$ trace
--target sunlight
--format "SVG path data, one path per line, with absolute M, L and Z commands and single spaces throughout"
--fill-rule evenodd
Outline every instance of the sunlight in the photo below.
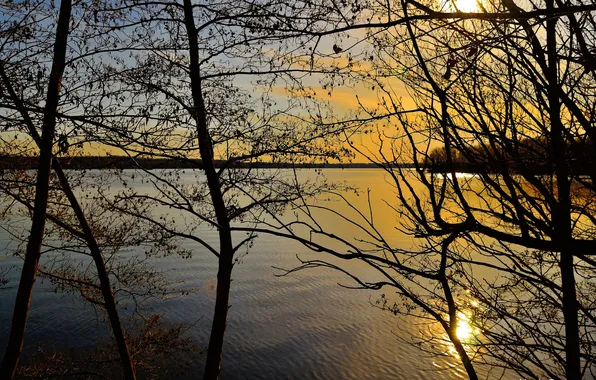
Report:
M 465 347 L 474 341 L 480 333 L 480 329 L 474 328 L 472 321 L 472 310 L 464 312 L 459 311 L 457 314 L 457 321 L 456 334 L 459 339 Z M 458 357 L 459 355 L 453 344 L 448 344 L 448 352 L 451 356 Z
M 460 312 L 458 316 L 458 321 L 456 331 L 457 336 L 461 341 L 465 341 L 472 337 L 474 332 L 470 324 L 469 318 L 464 314 Z
M 452 0 L 453 7 L 454 7 L 456 11 L 467 12 L 477 12 L 479 9 L 478 5 L 477 0 Z

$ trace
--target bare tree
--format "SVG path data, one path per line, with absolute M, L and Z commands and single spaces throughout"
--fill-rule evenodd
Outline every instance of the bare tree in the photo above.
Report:
M 34 221 L 31 234 L 35 236 L 25 257 L 25 264 L 16 304 L 11 335 L 2 368 L 5 374 L 14 373 L 20 352 L 33 281 L 37 273 L 45 220 L 49 219 L 68 234 L 85 241 L 95 264 L 99 281 L 97 288 L 101 293 L 103 300 L 95 300 L 96 304 L 106 308 L 117 343 L 126 378 L 134 378 L 133 366 L 117 310 L 115 298 L 110 285 L 109 272 L 92 227 L 77 198 L 59 160 L 53 152 L 56 142 L 61 152 L 68 149 L 66 136 L 60 135 L 55 143 L 57 110 L 59 104 L 63 107 L 70 102 L 60 101 L 59 92 L 63 83 L 62 77 L 66 66 L 73 61 L 66 61 L 66 50 L 71 14 L 71 3 L 63 3 L 61 7 L 54 47 L 54 55 L 50 56 L 53 66 L 50 74 L 46 100 L 44 106 L 37 106 L 34 102 L 40 100 L 44 93 L 44 62 L 43 47 L 47 42 L 42 20 L 52 19 L 53 3 L 46 10 L 43 4 L 27 4 L 20 6 L 7 6 L 10 16 L 5 23 L 3 51 L 5 56 L 0 64 L 0 76 L 2 80 L 5 132 L 14 128 L 15 133 L 23 132 L 34 141 L 34 155 L 39 147 L 40 161 L 38 168 L 38 181 L 42 181 L 35 190 L 36 204 L 30 202 L 26 192 L 26 175 L 15 181 L 5 178 L 2 186 L 4 193 L 33 213 Z M 50 184 L 51 163 L 58 179 L 59 187 L 71 209 L 76 222 L 66 221 L 59 215 L 46 212 L 51 189 Z M 53 280 L 80 287 L 85 276 L 61 276 L 55 272 L 48 274 Z M 74 38 L 74 43 L 84 50 L 78 58 L 97 53 L 90 53 L 85 39 Z M 27 92 L 14 90 L 19 81 L 33 85 Z M 39 114 L 43 114 L 42 137 L 38 132 L 36 126 Z M 18 59 L 22 63 L 28 60 L 32 65 L 28 67 L 13 63 Z M 20 147 L 25 143 L 16 134 L 15 139 Z M 36 258 L 33 253 L 35 242 L 39 242 Z M 82 12 L 94 12 L 83 7 Z M 95 281 L 91 280 L 86 282 L 88 286 Z M 8 141 L 8 147 L 15 144 Z M 66 81 L 67 86 L 74 82 Z M 38 71 L 34 78 L 35 67 Z M 67 98 L 71 91 L 67 89 Z M 20 74 L 26 75 L 17 79 Z
M 64 69 L 66 50 L 71 11 L 71 1 L 60 2 L 60 14 L 57 25 L 56 40 L 54 47 L 54 59 L 49 79 L 42 132 L 40 143 L 40 165 L 37 179 L 35 204 L 30 237 L 18 291 L 9 341 L 0 372 L 3 377 L 12 378 L 15 372 L 20 352 L 22 347 L 32 290 L 37 271 L 37 265 L 41 251 L 46 215 L 52 157 L 52 151 L 55 131 L 56 119 L 55 113 L 58 103 L 61 79 Z
M 134 3 L 100 9 L 99 19 L 130 9 L 135 10 L 129 27 L 120 29 L 118 44 L 124 51 L 112 51 L 108 63 L 98 65 L 90 81 L 102 89 L 76 98 L 85 114 L 59 113 L 60 117 L 82 131 L 85 141 L 94 141 L 118 150 L 133 160 L 149 157 L 176 159 L 201 169 L 205 179 L 198 175 L 196 183 L 184 184 L 176 173 L 153 172 L 139 165 L 139 175 L 152 184 L 158 195 L 141 193 L 122 181 L 125 190 L 117 196 L 99 192 L 107 210 L 132 216 L 174 238 L 186 238 L 195 241 L 217 257 L 219 263 L 217 297 L 205 373 L 206 379 L 219 377 L 222 348 L 228 310 L 232 270 L 239 250 L 249 246 L 256 234 L 250 233 L 235 243 L 230 229 L 232 222 L 254 224 L 266 213 L 280 213 L 290 200 L 317 192 L 326 186 L 315 183 L 299 183 L 295 175 L 261 169 L 262 161 L 305 162 L 337 158 L 348 153 L 340 144 L 343 126 L 320 126 L 311 120 L 323 118 L 324 107 L 320 106 L 311 114 L 290 114 L 297 105 L 296 100 L 282 106 L 275 106 L 274 91 L 280 82 L 298 92 L 303 88 L 302 77 L 314 71 L 331 72 L 342 69 L 338 66 L 323 68 L 304 45 L 317 43 L 317 37 L 285 31 L 276 34 L 274 24 L 290 25 L 293 31 L 308 23 L 309 17 L 322 19 L 327 8 L 317 7 L 301 10 L 285 4 L 237 1 L 229 3 Z M 214 247 L 195 232 L 199 224 L 218 229 L 219 243 Z M 191 225 L 181 226 L 169 215 L 159 215 L 152 211 L 164 206 L 190 217 Z M 263 92 L 261 96 L 252 95 L 251 85 Z M 246 86 L 234 85 L 235 80 L 246 80 Z M 122 57 L 128 51 L 131 57 Z
M 320 241 L 304 240 L 306 246 L 349 260 L 359 260 L 376 269 L 383 279 L 368 283 L 342 265 L 325 260 L 309 261 L 300 268 L 326 265 L 348 274 L 361 286 L 374 289 L 391 286 L 409 306 L 382 300 L 382 305 L 395 313 L 413 314 L 438 320 L 457 349 L 458 338 L 452 339 L 459 312 L 467 312 L 470 302 L 476 303 L 474 322 L 483 335 L 466 346 L 475 348 L 475 361 L 511 369 L 531 378 L 541 372 L 550 377 L 579 378 L 593 369 L 593 298 L 588 291 L 594 270 L 590 252 L 594 249 L 592 193 L 591 168 L 577 166 L 578 151 L 592 163 L 593 97 L 594 80 L 590 50 L 594 31 L 593 4 L 539 3 L 528 11 L 511 2 L 483 4 L 481 12 L 440 16 L 428 5 L 405 1 L 393 8 L 394 21 L 373 25 L 382 31 L 370 34 L 370 55 L 376 71 L 367 73 L 361 80 L 379 91 L 379 109 L 361 108 L 368 118 L 345 121 L 378 132 L 377 147 L 351 145 L 355 150 L 389 174 L 398 202 L 394 207 L 405 231 L 421 239 L 424 249 L 409 253 L 393 246 L 369 207 L 359 211 L 352 222 L 365 236 L 354 239 L 335 235 L 318 226 L 313 208 L 342 217 L 333 207 L 302 203 L 312 235 L 342 242 L 346 251 L 326 248 Z M 415 105 L 407 109 L 393 88 L 397 79 L 406 83 Z M 457 350 L 470 377 L 476 377 L 466 351 Z M 476 172 L 473 179 L 456 172 L 463 161 Z M 476 273 L 483 270 L 493 273 L 482 280 Z M 345 30 L 370 27 L 365 24 L 347 26 Z M 399 166 L 414 161 L 413 171 Z M 288 229 L 282 235 L 297 235 Z

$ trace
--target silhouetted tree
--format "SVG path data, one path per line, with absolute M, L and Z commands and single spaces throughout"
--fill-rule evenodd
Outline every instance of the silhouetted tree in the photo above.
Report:
M 64 288 L 77 288 L 85 298 L 106 309 L 117 344 L 126 378 L 134 378 L 134 370 L 117 310 L 115 298 L 110 285 L 110 272 L 115 273 L 113 265 L 107 267 L 95 234 L 97 226 L 92 226 L 73 190 L 73 186 L 63 170 L 57 154 L 68 150 L 68 142 L 57 120 L 57 105 L 64 106 L 72 101 L 69 87 L 61 100 L 60 91 L 64 83 L 77 87 L 76 81 L 63 81 L 63 75 L 67 66 L 79 58 L 95 54 L 98 50 L 89 51 L 90 41 L 89 35 L 77 33 L 73 43 L 83 48 L 84 54 L 67 54 L 67 40 L 71 15 L 71 3 L 61 3 L 55 38 L 50 37 L 47 31 L 53 24 L 44 22 L 53 18 L 54 4 L 6 4 L 7 17 L 3 22 L 3 32 L 2 63 L 0 61 L 1 93 L 4 132 L 15 133 L 15 139 L 4 143 L 5 153 L 23 155 L 32 154 L 40 156 L 37 177 L 38 184 L 34 193 L 36 201 L 29 197 L 29 175 L 22 171 L 7 173 L 2 180 L 2 189 L 5 195 L 24 206 L 25 212 L 33 214 L 33 224 L 15 308 L 11 334 L 2 367 L 2 372 L 8 377 L 14 375 L 22 344 L 33 283 L 37 274 L 46 218 L 55 224 L 64 244 L 69 245 L 67 235 L 76 240 L 84 241 L 95 264 L 99 285 L 85 275 L 76 275 L 71 271 L 64 276 L 66 267 L 61 268 L 62 274 L 56 271 L 43 273 Z M 54 49 L 49 58 L 53 65 L 48 80 L 47 92 L 45 88 L 46 74 L 45 49 L 53 45 Z M 52 165 L 57 178 L 57 186 L 63 200 L 50 199 L 55 189 L 50 181 Z M 82 292 L 85 288 L 93 293 L 93 288 L 102 295 L 100 299 Z M 71 215 L 61 207 L 60 201 L 70 204 Z M 94 13 L 83 6 L 76 14 Z M 149 273 L 143 267 L 143 278 L 149 281 Z M 135 272 L 132 264 L 125 269 L 131 274 Z M 40 136 L 37 127 L 39 122 L 42 126 Z M 48 213 L 48 202 L 53 209 Z M 31 140 L 22 139 L 27 134 Z M 118 246 L 126 244 L 120 241 Z M 136 274 L 141 274 L 137 267 Z
M 35 203 L 30 236 L 18 290 L 9 340 L 0 371 L 0 376 L 7 378 L 12 378 L 15 372 L 23 341 L 33 286 L 37 272 L 37 267 L 41 250 L 46 216 L 52 157 L 52 151 L 55 132 L 56 118 L 55 114 L 58 103 L 61 81 L 64 69 L 69 25 L 72 3 L 67 0 L 60 3 L 60 14 L 57 23 L 53 62 L 48 84 L 47 95 L 41 136 L 39 146 L 40 150 Z
M 382 30 L 369 35 L 371 58 L 375 72 L 366 72 L 361 80 L 378 91 L 378 109 L 360 107 L 371 117 L 345 123 L 364 125 L 379 131 L 377 149 L 351 144 L 354 149 L 388 173 L 398 201 L 394 208 L 405 230 L 422 240 L 423 248 L 411 253 L 395 248 L 371 210 L 362 211 L 354 222 L 366 237 L 355 238 L 332 235 L 310 220 L 313 236 L 326 236 L 347 246 L 346 251 L 330 250 L 338 258 L 363 261 L 384 276 L 379 282 L 366 282 L 344 265 L 323 260 L 306 262 L 302 267 L 329 266 L 349 274 L 364 288 L 394 287 L 407 304 L 384 302 L 395 313 L 427 315 L 440 322 L 451 340 L 456 323 L 445 323 L 445 317 L 469 312 L 469 302 L 476 302 L 474 324 L 481 333 L 470 346 L 476 347 L 476 361 L 511 369 L 529 377 L 540 371 L 548 376 L 578 379 L 593 367 L 593 298 L 590 291 L 594 268 L 590 253 L 596 244 L 593 235 L 592 182 L 571 169 L 574 148 L 594 134 L 593 92 L 594 80 L 593 61 L 594 3 L 566 4 L 547 1 L 527 10 L 512 2 L 480 4 L 481 12 L 467 15 L 455 14 L 432 18 L 434 4 L 399 3 L 394 23 L 384 22 L 374 25 Z M 407 109 L 392 88 L 397 79 L 406 83 L 415 105 Z M 467 162 L 478 168 L 475 178 L 458 174 L 458 162 Z M 535 162 L 527 162 L 528 152 L 540 157 L 548 175 L 537 171 Z M 432 160 L 444 162 L 442 174 L 424 170 Z M 458 350 L 470 378 L 475 375 L 465 354 Z M 306 240 L 304 245 L 326 252 L 322 243 Z M 413 161 L 417 166 L 412 170 L 400 168 L 398 164 Z M 303 210 L 322 209 L 312 204 L 302 204 Z M 493 271 L 485 279 L 477 277 L 482 270 Z M 442 294 L 437 294 L 432 281 L 439 281 Z M 457 293 L 462 299 L 448 301 Z M 337 215 L 330 205 L 324 209 Z
M 112 212 L 129 215 L 175 238 L 191 239 L 217 257 L 219 263 L 216 304 L 205 372 L 206 379 L 219 377 L 223 341 L 227 319 L 232 270 L 239 250 L 248 248 L 255 237 L 254 233 L 232 239 L 231 223 L 255 224 L 267 213 L 279 214 L 291 200 L 327 189 L 326 184 L 299 182 L 293 173 L 255 168 L 241 169 L 236 166 L 264 161 L 305 162 L 337 159 L 348 152 L 340 143 L 345 126 L 321 126 L 314 121 L 324 117 L 325 107 L 320 105 L 314 110 L 291 112 L 306 103 L 276 95 L 275 90 L 306 91 L 302 76 L 314 72 L 332 73 L 342 66 L 325 67 L 305 46 L 317 44 L 317 37 L 295 32 L 309 24 L 309 17 L 322 20 L 329 12 L 323 5 L 302 9 L 286 4 L 239 1 L 232 4 L 217 2 L 194 4 L 190 2 L 157 4 L 150 2 L 123 3 L 120 7 L 107 6 L 99 10 L 99 20 L 131 8 L 135 11 L 131 28 L 120 28 L 117 45 L 123 46 L 122 51 L 113 51 L 91 74 L 89 82 L 102 88 L 78 97 L 84 116 L 65 112 L 59 114 L 62 119 L 76 125 L 84 140 L 98 142 L 119 151 L 132 159 L 148 157 L 170 158 L 197 165 L 196 183 L 184 183 L 179 172 L 158 172 L 146 170 L 140 164 L 136 175 L 153 185 L 152 193 L 148 194 L 133 188 L 128 179 L 120 178 L 125 190 L 115 196 L 107 192 L 98 192 L 104 207 Z M 219 242 L 214 245 L 202 238 L 196 228 L 204 225 L 218 229 Z M 186 227 L 177 222 L 180 213 L 188 217 Z M 276 25 L 286 25 L 290 31 L 278 31 Z M 176 211 L 177 215 L 161 212 L 165 207 Z M 259 96 L 253 94 L 253 87 L 259 90 Z M 282 98 L 276 106 L 275 95 Z

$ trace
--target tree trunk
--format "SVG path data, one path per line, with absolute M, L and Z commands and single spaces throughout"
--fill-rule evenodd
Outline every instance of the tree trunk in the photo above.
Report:
M 199 62 L 198 35 L 194 20 L 192 4 L 190 0 L 184 0 L 183 4 L 186 30 L 188 35 L 190 63 L 189 67 L 194 110 L 194 118 L 197 125 L 198 142 L 201 157 L 218 226 L 220 245 L 216 302 L 205 370 L 204 379 L 218 379 L 220 372 L 222 351 L 229 306 L 230 286 L 234 252 L 229 221 L 225 204 L 214 162 L 212 142 L 209 134 L 205 106 L 202 91 L 202 81 Z
M 441 253 L 441 258 L 439 272 L 439 277 L 443 291 L 448 307 L 449 321 L 449 325 L 443 324 L 450 340 L 453 344 L 467 373 L 470 380 L 479 380 L 472 362 L 457 334 L 457 329 L 459 318 L 457 314 L 457 308 L 446 273 L 447 263 L 447 258 L 450 244 L 454 242 L 458 236 L 458 232 L 453 232 L 442 242 Z
M 35 201 L 31 229 L 17 294 L 10 333 L 6 351 L 0 369 L 0 379 L 10 379 L 14 377 L 22 348 L 34 282 L 36 277 L 43 239 L 49 191 L 52 157 L 52 151 L 56 122 L 56 111 L 58 103 L 62 77 L 64 71 L 66 50 L 71 11 L 71 0 L 63 0 L 60 5 L 60 10 L 54 47 L 53 62 L 48 86 L 48 90 L 44 112 L 38 171 L 37 175 Z
M 575 279 L 574 266 L 572 252 L 565 251 L 561 253 L 560 263 L 561 277 L 563 292 L 563 312 L 565 327 L 565 341 L 566 363 L 565 367 L 566 377 L 569 380 L 581 379 L 580 347 L 579 334 L 578 317 L 577 298 L 575 284 Z
M 54 157 L 55 171 L 60 181 L 64 192 L 69 200 L 84 233 L 86 242 L 89 248 L 97 270 L 101 289 L 106 309 L 113 333 L 116 340 L 123 370 L 124 378 L 128 380 L 134 380 L 135 376 L 134 367 L 118 313 L 114 296 L 112 290 L 109 277 L 101 251 L 98 244 L 79 203 L 71 188 L 58 160 Z
M 106 308 L 121 359 L 124 375 L 127 380 L 135 379 L 134 369 L 118 313 L 109 278 L 101 252 L 93 233 L 78 201 L 72 190 L 67 178 L 63 171 L 59 160 L 54 156 L 52 164 L 63 190 L 67 197 L 82 229 L 85 239 L 95 263 Z M 41 139 L 27 111 L 14 90 L 1 64 L 0 65 L 0 75 L 6 86 L 7 91 L 14 101 L 26 124 L 32 137 L 39 147 Z
M 559 265 L 561 273 L 563 313 L 565 328 L 565 345 L 566 359 L 565 368 L 567 380 L 581 379 L 580 349 L 577 298 L 575 280 L 573 250 L 572 246 L 570 181 L 564 130 L 560 115 L 561 110 L 558 77 L 556 28 L 557 18 L 550 18 L 547 22 L 546 33 L 547 33 L 549 117 L 551 126 L 550 135 L 551 140 L 557 191 L 557 200 L 552 206 L 552 214 L 554 229 L 554 241 L 560 253 L 560 260 Z M 554 0 L 547 0 L 547 9 L 554 9 Z
M 225 331 L 227 326 L 227 319 L 229 307 L 229 301 L 232 269 L 231 255 L 229 261 L 225 261 L 220 258 L 219 263 L 219 269 L 217 279 L 216 303 L 214 312 L 209 344 L 204 375 L 204 379 L 216 379 L 219 377 L 221 364 Z
M 451 327 L 448 335 L 451 342 L 453 343 L 456 350 L 465 369 L 470 380 L 478 380 L 478 377 L 472 362 L 460 340 L 457 336 L 456 331 L 457 326 L 456 324 Z

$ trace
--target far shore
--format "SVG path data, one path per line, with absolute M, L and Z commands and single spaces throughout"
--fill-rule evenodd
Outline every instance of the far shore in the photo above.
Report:
M 71 170 L 132 169 L 142 168 L 147 170 L 170 169 L 202 169 L 203 165 L 201 159 L 185 158 L 160 158 L 142 157 L 134 158 L 123 156 L 79 156 L 75 157 L 58 157 L 63 169 Z M 229 167 L 259 169 L 373 169 L 402 168 L 411 169 L 416 167 L 414 163 L 391 164 L 379 164 L 360 162 L 331 163 L 311 162 L 251 162 L 241 161 L 233 162 L 216 160 L 215 164 L 217 168 Z M 449 173 L 453 172 L 471 174 L 494 173 L 485 165 L 462 163 L 455 163 L 451 166 L 444 163 L 433 164 L 423 169 L 429 173 Z M 0 156 L 0 170 L 36 170 L 38 165 L 38 158 L 30 156 Z M 553 173 L 545 163 L 526 164 L 523 169 L 526 174 L 539 175 L 548 175 Z M 571 166 L 571 172 L 576 175 L 591 175 L 587 167 L 574 162 Z M 513 165 L 509 171 L 519 173 Z
M 146 169 L 201 169 L 203 165 L 201 159 L 134 158 L 122 156 L 79 156 L 75 157 L 58 157 L 64 169 L 77 170 L 108 169 L 134 169 L 140 167 Z M 346 169 L 378 169 L 383 167 L 377 164 L 352 162 L 344 163 L 316 163 L 300 162 L 296 163 L 286 162 L 238 162 L 216 161 L 216 167 L 220 168 L 225 167 L 274 169 L 284 168 L 313 169 L 335 168 Z M 0 170 L 12 170 L 37 169 L 38 161 L 37 157 L 0 156 Z M 389 165 L 393 167 L 413 168 L 414 164 Z

